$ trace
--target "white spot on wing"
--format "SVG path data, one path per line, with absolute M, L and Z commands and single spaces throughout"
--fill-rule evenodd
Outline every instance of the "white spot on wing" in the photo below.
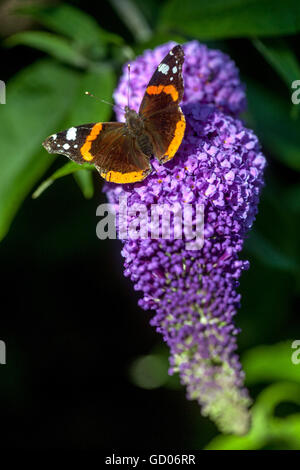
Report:
M 170 78 L 170 81 L 174 80 L 173 79 L 172 75 Z
M 175 65 L 172 70 L 173 73 L 175 74 L 177 72 L 177 68 Z
M 158 71 L 166 75 L 167 74 L 169 70 L 169 66 L 167 64 L 161 63 L 158 67 Z
M 71 127 L 67 132 L 66 137 L 67 140 L 74 140 L 76 139 L 77 129 L 75 127 Z
M 77 148 L 79 146 L 76 144 L 75 143 L 74 148 Z
M 172 57 L 174 55 L 172 51 L 169 52 L 169 53 Z
M 65 143 L 63 146 L 64 149 L 67 150 L 71 147 L 70 146 L 68 143 Z
M 52 139 L 55 140 L 56 140 L 57 136 L 57 134 L 53 134 L 55 135 L 52 135 Z

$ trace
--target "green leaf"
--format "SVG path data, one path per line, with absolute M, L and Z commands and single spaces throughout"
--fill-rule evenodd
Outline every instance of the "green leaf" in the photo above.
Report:
M 253 40 L 253 43 L 257 49 L 277 72 L 285 82 L 287 85 L 289 90 L 291 90 L 291 85 L 293 81 L 299 79 L 300 75 L 300 66 L 296 56 L 292 50 L 287 43 L 287 42 L 282 39 L 273 38 L 272 40 L 268 39 L 261 40 L 257 39 Z
M 288 402 L 300 405 L 300 387 L 298 383 L 284 382 L 280 382 L 271 385 L 261 392 L 255 404 L 255 414 L 260 416 L 260 421 L 256 427 L 258 432 L 260 431 L 261 436 L 264 436 L 265 443 L 275 442 L 277 441 L 286 443 L 284 448 L 295 448 L 299 449 L 300 443 L 299 428 L 300 430 L 300 414 L 296 414 L 280 418 L 275 416 L 276 407 L 281 403 L 285 403 Z
M 274 440 L 278 440 L 279 442 L 283 440 L 288 441 L 289 449 L 294 450 L 299 450 L 300 446 L 300 413 L 299 413 L 288 416 L 283 419 L 275 419 L 274 417 L 273 424 L 273 430 Z M 299 396 L 299 388 L 297 392 Z
M 65 176 L 72 174 L 76 172 L 86 170 L 91 171 L 95 168 L 92 165 L 88 164 L 84 164 L 80 165 L 74 162 L 69 162 L 54 172 L 51 176 L 41 183 L 35 191 L 32 196 L 35 199 L 39 197 L 54 181 Z
M 238 436 L 228 435 L 230 436 L 223 435 L 219 435 L 214 438 L 209 442 L 205 448 L 205 450 L 254 450 L 262 448 L 265 443 L 264 437 L 259 431 L 257 432 L 255 427 L 256 423 L 253 415 L 252 423 L 252 427 L 250 433 L 244 436 Z
M 248 102 L 251 124 L 255 129 L 261 140 L 268 149 L 280 162 L 295 170 L 300 170 L 300 121 L 291 118 L 289 111 L 290 110 L 289 103 L 283 100 L 272 92 L 251 81 L 247 81 L 247 92 Z
M 98 46 L 102 43 L 110 43 L 118 45 L 123 44 L 123 39 L 117 35 L 101 29 L 93 17 L 79 9 L 67 4 L 63 4 L 52 7 L 36 6 L 32 6 L 18 9 L 19 12 L 32 16 L 42 24 L 51 30 L 69 37 L 82 46 L 88 47 L 92 45 Z
M 202 39 L 212 39 L 242 37 L 267 36 L 273 36 L 297 33 L 300 29 L 300 7 L 299 0 L 285 0 L 284 2 L 280 0 L 212 0 L 208 1 L 190 0 L 169 0 L 162 9 L 160 21 L 160 29 L 178 32 L 182 32 L 190 36 Z
M 242 363 L 246 374 L 246 381 L 248 385 L 282 380 L 290 381 L 300 383 L 300 375 L 299 373 L 300 365 L 295 365 L 292 361 L 292 355 L 295 350 L 292 347 L 293 340 L 288 341 L 269 346 L 259 346 L 245 353 L 242 359 Z
M 289 401 L 300 405 L 300 388 L 298 383 L 282 382 L 278 382 L 280 383 L 273 384 L 262 391 L 259 396 L 256 403 L 256 407 L 261 408 L 262 413 L 264 413 L 267 418 L 272 418 L 275 410 L 278 405 L 283 402 Z
M 54 131 L 65 117 L 70 108 L 78 87 L 78 75 L 50 61 L 41 61 L 29 67 L 18 74 L 14 78 L 7 86 L 7 104 L 0 107 L 0 145 L 1 161 L 0 184 L 0 240 L 7 232 L 10 224 L 19 206 L 36 181 L 54 160 L 42 149 L 41 144 L 45 137 Z
M 84 56 L 83 56 L 73 48 L 69 41 L 64 38 L 47 32 L 39 31 L 26 31 L 24 32 L 18 33 L 10 37 L 5 43 L 9 46 L 24 45 L 35 48 L 44 52 L 63 62 L 79 67 L 85 67 L 88 63 Z
M 274 411 L 276 406 L 282 402 L 292 402 L 300 405 L 300 389 L 299 384 L 289 383 L 279 383 L 273 384 L 262 391 L 258 397 L 252 409 L 252 425 L 250 431 L 247 435 L 241 437 L 220 435 L 214 438 L 205 448 L 209 450 L 250 450 L 261 449 L 270 443 L 285 442 L 285 448 L 299 448 L 300 442 L 299 436 L 300 422 L 300 414 L 291 415 L 285 418 L 280 418 L 274 417 Z
M 94 194 L 94 189 L 92 173 L 90 170 L 88 170 L 82 169 L 84 170 L 76 171 L 74 174 L 74 178 L 81 190 L 85 198 L 88 199 L 92 198 Z

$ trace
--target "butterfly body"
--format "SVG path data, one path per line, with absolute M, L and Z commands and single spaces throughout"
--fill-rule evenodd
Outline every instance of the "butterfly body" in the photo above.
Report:
M 126 105 L 125 110 L 125 122 L 97 123 L 78 126 L 48 137 L 43 144 L 48 152 L 62 154 L 74 161 L 81 164 L 86 162 L 93 163 L 102 177 L 108 181 L 122 184 L 142 181 L 151 171 L 150 157 L 155 156 L 162 164 L 174 157 L 183 138 L 185 129 L 185 121 L 184 116 L 179 106 L 183 93 L 182 65 L 184 60 L 183 49 L 179 45 L 174 47 L 159 65 L 152 77 L 148 85 L 138 113 Z
M 125 109 L 125 128 L 128 134 L 131 138 L 136 139 L 138 146 L 144 154 L 150 157 L 153 153 L 153 145 L 152 147 L 150 136 L 148 136 L 146 132 L 144 120 L 142 116 L 141 116 L 133 110 L 126 106 Z

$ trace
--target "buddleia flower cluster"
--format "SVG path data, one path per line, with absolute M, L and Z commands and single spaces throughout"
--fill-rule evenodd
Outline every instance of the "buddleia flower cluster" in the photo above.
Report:
M 202 249 L 190 250 L 185 236 L 153 239 L 147 237 L 123 240 L 124 274 L 132 280 L 135 289 L 142 293 L 138 304 L 144 309 L 153 311 L 151 322 L 170 348 L 170 374 L 179 373 L 181 382 L 187 388 L 187 397 L 198 401 L 203 415 L 211 418 L 223 433 L 246 434 L 250 424 L 250 398 L 244 386 L 244 376 L 237 352 L 237 335 L 239 331 L 233 320 L 240 304 L 239 279 L 243 270 L 248 269 L 249 263 L 240 257 L 245 237 L 252 225 L 256 215 L 266 162 L 255 134 L 244 126 L 238 115 L 246 106 L 245 88 L 240 82 L 238 70 L 232 60 L 220 51 L 210 49 L 194 40 L 184 45 L 185 59 L 183 70 L 185 90 L 181 105 L 186 121 L 186 130 L 184 138 L 175 157 L 164 166 L 152 160 L 153 171 L 143 182 L 125 185 L 106 184 L 105 189 L 109 201 L 117 207 L 120 196 L 126 197 L 128 208 L 140 203 L 146 206 L 150 215 L 153 204 L 200 204 L 204 209 L 204 243 Z M 175 43 L 169 43 L 147 51 L 131 63 L 130 106 L 137 111 L 149 80 L 157 66 Z M 128 82 L 127 65 L 115 92 L 116 112 L 118 120 L 125 120 L 122 108 L 127 104 Z

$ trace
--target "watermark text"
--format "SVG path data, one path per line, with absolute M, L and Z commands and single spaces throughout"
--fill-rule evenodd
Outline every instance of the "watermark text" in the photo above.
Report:
M 204 208 L 203 204 L 173 203 L 175 204 L 154 204 L 148 205 L 140 203 L 135 203 L 131 205 L 127 205 L 127 196 L 123 195 L 119 197 L 118 204 L 102 204 L 97 207 L 96 215 L 102 218 L 97 224 L 96 231 L 97 237 L 102 240 L 107 238 L 114 239 L 118 238 L 123 240 L 128 239 L 134 240 L 141 239 L 155 239 L 176 240 L 181 239 L 185 241 L 185 246 L 187 250 L 199 250 L 203 247 L 204 239 Z
M 291 346 L 292 349 L 295 349 L 291 356 L 291 360 L 294 365 L 296 365 L 300 364 L 300 340 L 294 340 Z
M 0 366 L 2 363 L 2 365 L 6 364 L 6 345 L 4 341 L 2 340 L 0 340 Z
M 292 93 L 291 98 L 292 102 L 294 105 L 298 105 L 300 102 L 300 80 L 294 80 L 291 85 L 292 89 L 296 90 Z
M 4 81 L 0 80 L 0 104 L 6 104 L 6 86 Z

